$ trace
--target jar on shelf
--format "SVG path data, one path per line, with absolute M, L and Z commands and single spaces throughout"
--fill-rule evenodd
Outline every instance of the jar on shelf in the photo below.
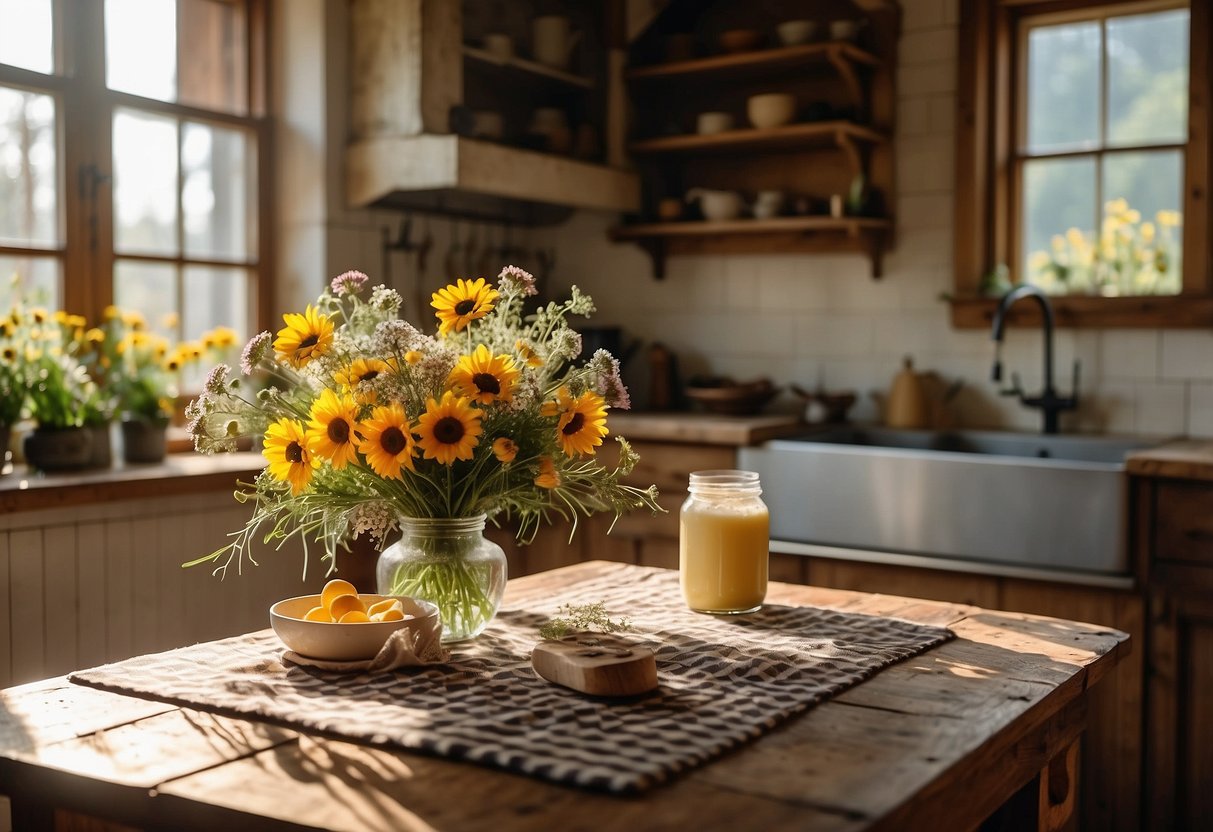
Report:
M 680 576 L 683 595 L 688 607 L 697 612 L 726 615 L 750 613 L 761 609 L 767 591 L 769 550 L 769 512 L 761 497 L 759 475 L 754 472 L 735 470 L 714 470 L 690 473 L 689 494 L 680 511 Z

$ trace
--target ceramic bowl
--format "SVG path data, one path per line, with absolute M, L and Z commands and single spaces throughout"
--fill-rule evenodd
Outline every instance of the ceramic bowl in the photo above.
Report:
M 728 53 L 738 53 L 755 50 L 762 44 L 762 33 L 756 30 L 748 29 L 735 29 L 723 32 L 719 35 L 718 42 L 722 50 Z
M 790 20 L 779 24 L 775 28 L 779 40 L 784 46 L 802 45 L 810 42 L 817 36 L 818 22 L 811 20 Z
M 764 378 L 744 383 L 726 382 L 718 386 L 704 387 L 688 386 L 685 391 L 687 396 L 701 405 L 708 412 L 725 415 L 751 415 L 759 413 L 781 390 L 768 379 Z
M 839 41 L 851 41 L 855 39 L 859 30 L 859 21 L 842 19 L 832 21 L 829 26 L 830 36 L 832 40 Z
M 438 608 L 429 602 L 404 596 L 389 596 L 360 593 L 359 598 L 369 605 L 387 598 L 399 597 L 405 613 L 416 618 L 399 621 L 340 624 L 336 623 L 305 621 L 302 617 L 311 609 L 321 604 L 319 595 L 300 596 L 279 601 L 270 607 L 270 619 L 273 630 L 287 647 L 299 654 L 313 658 L 332 661 L 354 661 L 374 658 L 391 634 L 397 630 L 416 628 L 439 616 Z
M 796 104 L 794 96 L 784 93 L 769 93 L 751 96 L 747 101 L 747 114 L 754 127 L 761 129 L 773 128 L 785 125 L 791 122 L 795 116 Z

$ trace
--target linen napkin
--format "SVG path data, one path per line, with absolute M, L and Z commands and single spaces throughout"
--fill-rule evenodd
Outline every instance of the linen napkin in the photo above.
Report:
M 449 659 L 450 651 L 441 645 L 442 624 L 439 618 L 435 616 L 419 620 L 415 626 L 407 627 L 394 631 L 374 658 L 366 660 L 344 661 L 330 661 L 302 655 L 292 650 L 287 650 L 281 655 L 284 663 L 313 667 L 329 671 L 351 673 L 383 673 L 404 667 L 446 663 Z

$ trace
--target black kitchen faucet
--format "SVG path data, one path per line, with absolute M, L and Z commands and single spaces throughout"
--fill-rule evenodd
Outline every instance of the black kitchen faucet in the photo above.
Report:
M 1002 391 L 1004 395 L 1016 395 L 1024 406 L 1041 409 L 1043 416 L 1043 434 L 1055 434 L 1059 432 L 1059 412 L 1075 409 L 1078 405 L 1079 361 L 1074 362 L 1072 393 L 1070 397 L 1060 397 L 1054 387 L 1053 378 L 1053 349 L 1054 315 L 1052 307 L 1045 293 L 1034 285 L 1022 284 L 1004 295 L 997 309 L 993 320 L 992 337 L 996 346 L 995 359 L 992 370 L 992 380 L 1001 382 L 1002 374 L 1001 349 L 1004 335 L 1006 311 L 1015 303 L 1026 296 L 1032 298 L 1040 304 L 1043 318 L 1042 327 L 1044 335 L 1044 388 L 1039 396 L 1031 397 L 1024 393 L 1017 373 L 1012 373 L 1012 387 Z

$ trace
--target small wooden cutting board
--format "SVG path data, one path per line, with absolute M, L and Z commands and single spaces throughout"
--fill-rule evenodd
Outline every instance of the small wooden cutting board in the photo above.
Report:
M 532 651 L 532 664 L 537 674 L 548 681 L 585 693 L 597 696 L 633 696 L 655 689 L 658 685 L 654 650 L 643 645 L 612 635 L 585 632 L 572 634 L 557 640 L 546 640 L 538 644 Z

